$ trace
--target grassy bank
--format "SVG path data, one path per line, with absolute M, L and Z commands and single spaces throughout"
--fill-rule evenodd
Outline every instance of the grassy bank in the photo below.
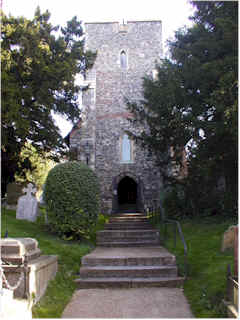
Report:
M 225 253 L 221 252 L 221 246 L 223 235 L 230 225 L 236 224 L 236 220 L 230 219 L 222 219 L 220 217 L 206 218 L 182 221 L 181 224 L 183 232 L 188 248 L 188 265 L 189 269 L 188 278 L 185 282 L 184 287 L 184 292 L 191 306 L 192 311 L 195 317 L 200 318 L 220 318 L 227 317 L 226 311 L 222 304 L 222 300 L 226 292 L 226 275 L 227 265 L 230 263 L 233 269 L 233 250 L 227 250 Z M 177 245 L 175 249 L 173 238 L 173 232 L 169 232 L 173 229 L 168 226 L 169 237 L 166 243 L 166 247 L 177 256 L 177 260 L 180 270 L 183 270 L 183 258 L 184 254 L 183 247 L 178 236 L 177 238 Z M 159 226 L 160 230 L 163 229 Z
M 37 239 L 39 246 L 43 254 L 52 255 L 58 255 L 58 272 L 55 279 L 51 281 L 43 298 L 33 307 L 33 318 L 60 318 L 63 311 L 68 302 L 69 302 L 76 287 L 74 280 L 79 270 L 81 262 L 81 258 L 93 249 L 94 245 L 94 241 L 90 242 L 83 241 L 79 242 L 74 242 L 64 241 L 49 232 L 44 225 L 42 217 L 36 223 L 20 220 L 16 220 L 16 212 L 11 210 L 4 210 L 3 208 L 1 218 L 1 232 L 2 238 L 5 234 L 6 230 L 8 230 L 8 237 L 29 237 Z M 97 229 L 101 229 L 104 223 L 104 219 L 101 215 Z
M 185 282 L 184 287 L 184 292 L 191 306 L 192 311 L 195 317 L 200 318 L 222 318 L 227 316 L 222 304 L 222 300 L 226 291 L 226 270 L 229 263 L 233 266 L 233 250 L 229 250 L 223 253 L 221 251 L 221 244 L 224 231 L 231 225 L 237 222 L 230 219 L 222 219 L 218 217 L 180 221 L 188 248 L 188 261 L 189 269 L 188 278 Z M 44 225 L 43 220 L 39 218 L 36 223 L 14 219 L 16 215 L 15 211 L 3 210 L 2 215 L 2 235 L 3 237 L 7 228 L 9 237 L 31 237 L 37 239 L 43 254 L 49 254 L 58 255 L 59 259 L 59 270 L 55 279 L 51 281 L 45 295 L 33 309 L 33 318 L 60 318 L 65 307 L 70 300 L 76 287 L 74 280 L 81 264 L 81 257 L 91 251 L 94 246 L 94 237 L 95 233 L 93 231 L 92 242 L 72 242 L 60 240 L 57 236 L 50 234 Z M 178 266 L 181 272 L 183 271 L 183 247 L 178 238 L 176 249 L 174 246 L 173 237 L 170 233 L 171 230 L 169 226 L 169 238 L 166 245 L 170 252 L 176 254 Z M 98 225 L 95 231 L 103 228 L 105 219 L 101 214 Z M 163 227 L 159 225 L 160 231 Z

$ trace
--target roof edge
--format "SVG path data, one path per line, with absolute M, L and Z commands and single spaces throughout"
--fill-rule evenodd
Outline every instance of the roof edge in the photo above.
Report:
M 124 25 L 125 24 L 130 23 L 137 23 L 152 22 L 158 22 L 162 23 L 162 20 L 155 19 L 155 20 L 153 19 L 151 20 L 129 20 L 125 21 Z M 100 21 L 98 22 L 84 22 L 84 24 L 117 24 L 115 23 L 120 24 L 122 23 L 119 21 Z

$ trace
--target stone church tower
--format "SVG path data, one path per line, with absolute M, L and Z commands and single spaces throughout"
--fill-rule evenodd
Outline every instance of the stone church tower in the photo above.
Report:
M 161 21 L 128 21 L 125 25 L 117 22 L 95 23 L 86 23 L 86 50 L 97 51 L 97 57 L 93 67 L 86 76 L 85 83 L 89 89 L 83 92 L 82 100 L 85 112 L 78 128 L 71 131 L 70 136 L 70 147 L 77 149 L 78 160 L 85 162 L 94 170 L 100 179 L 101 189 L 102 212 L 109 213 L 131 210 L 143 211 L 144 205 L 148 204 L 154 199 L 158 198 L 162 185 L 160 174 L 150 157 L 147 151 L 142 149 L 129 139 L 125 131 L 129 129 L 131 125 L 127 119 L 130 115 L 126 108 L 125 97 L 133 102 L 142 98 L 142 77 L 146 75 L 154 75 L 155 64 L 162 56 L 162 26 Z

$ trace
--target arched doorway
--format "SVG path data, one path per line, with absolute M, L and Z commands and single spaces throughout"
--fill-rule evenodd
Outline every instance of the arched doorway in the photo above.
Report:
M 138 189 L 137 183 L 133 179 L 128 176 L 123 177 L 118 184 L 117 190 L 118 206 L 118 210 L 121 212 L 135 212 L 137 211 Z

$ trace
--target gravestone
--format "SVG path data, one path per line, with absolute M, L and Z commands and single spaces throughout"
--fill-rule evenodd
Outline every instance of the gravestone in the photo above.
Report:
M 27 187 L 23 189 L 23 193 L 27 194 L 22 196 L 18 199 L 18 202 L 16 214 L 16 218 L 19 219 L 28 220 L 33 222 L 36 220 L 38 212 L 38 202 L 36 198 L 32 195 L 32 193 L 36 193 L 37 190 L 30 182 Z
M 17 204 L 19 197 L 23 195 L 23 189 L 26 185 L 14 182 L 8 184 L 7 187 L 6 201 L 7 209 L 12 209 L 16 210 Z
M 3 280 L 3 287 L 12 290 L 14 298 L 26 300 L 27 297 L 32 304 L 37 303 L 44 294 L 50 280 L 54 279 L 58 268 L 58 257 L 55 255 L 42 255 L 36 239 L 30 238 L 7 238 L 5 239 L 0 239 L 0 248 L 1 256 L 0 265 L 4 274 Z
M 233 225 L 229 227 L 224 233 L 222 241 L 222 246 L 221 251 L 223 252 L 227 249 L 233 249 L 234 247 L 235 232 L 237 231 L 234 231 L 238 228 L 237 225 Z

